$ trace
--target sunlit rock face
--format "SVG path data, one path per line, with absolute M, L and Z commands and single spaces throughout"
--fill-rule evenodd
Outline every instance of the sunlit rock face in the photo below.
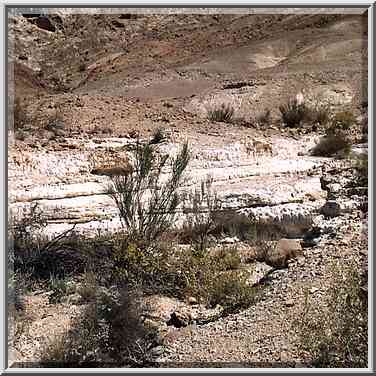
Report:
M 307 157 L 297 157 L 298 151 L 310 147 L 311 139 L 300 141 L 276 138 L 269 141 L 275 150 L 274 155 L 255 155 L 247 153 L 245 142 L 215 146 L 195 144 L 190 145 L 192 157 L 186 172 L 182 192 L 192 190 L 208 179 L 212 179 L 212 188 L 217 194 L 223 210 L 231 209 L 250 217 L 254 221 L 263 225 L 278 227 L 291 236 L 297 236 L 310 226 L 312 219 L 319 207 L 323 205 L 326 194 L 321 188 L 318 171 L 324 159 Z M 34 152 L 20 153 L 15 150 L 10 153 L 9 176 L 9 200 L 11 215 L 20 218 L 28 207 L 37 203 L 48 222 L 47 231 L 52 234 L 62 231 L 75 224 L 78 231 L 94 233 L 99 229 L 111 231 L 116 231 L 121 225 L 116 206 L 106 193 L 111 181 L 111 176 L 92 174 L 93 167 L 103 159 L 103 149 L 101 145 L 89 141 L 84 144 L 79 144 L 76 152 L 51 151 L 47 153 Z M 111 162 L 122 166 L 121 161 L 126 159 L 132 161 L 132 141 L 125 139 L 106 139 L 105 147 L 116 152 L 116 157 Z M 176 143 L 166 143 L 159 147 L 161 153 L 168 153 L 171 157 L 178 152 L 180 145 Z M 177 227 L 184 221 L 183 214 L 179 212 L 176 219 Z M 169 171 L 165 170 L 160 178 L 162 182 L 168 177 Z M 78 140 L 71 140 L 77 145 Z

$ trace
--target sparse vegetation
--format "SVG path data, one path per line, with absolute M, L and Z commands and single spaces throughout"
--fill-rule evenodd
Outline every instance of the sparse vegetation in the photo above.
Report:
M 208 109 L 208 117 L 210 121 L 216 122 L 220 122 L 231 123 L 233 119 L 235 111 L 235 110 L 234 106 L 230 103 L 222 103 L 222 104 L 214 106 L 214 107 Z
M 256 123 L 264 127 L 270 125 L 272 120 L 271 114 L 271 110 L 269 109 L 265 109 L 264 111 L 257 116 L 256 117 Z
M 22 129 L 27 122 L 27 114 L 25 110 L 25 104 L 21 102 L 21 101 L 17 96 L 14 100 L 13 110 L 14 128 L 15 131 Z
M 149 143 L 150 145 L 157 144 L 161 143 L 167 139 L 166 133 L 164 128 L 158 128 L 153 132 L 152 137 Z
M 316 104 L 316 106 L 312 107 L 310 112 L 312 113 L 310 114 L 312 123 L 317 123 L 320 125 L 324 125 L 328 123 L 329 123 L 331 116 L 330 108 L 328 105 L 322 104 Z
M 366 154 L 360 157 L 357 161 L 356 165 L 357 175 L 357 183 L 361 186 L 367 187 L 368 185 L 368 155 Z
M 60 303 L 62 298 L 67 292 L 68 290 L 66 280 L 61 278 L 57 278 L 51 275 L 49 283 L 49 286 L 52 291 L 52 293 L 49 297 L 49 302 L 52 303 Z
M 240 267 L 241 263 L 241 259 L 239 255 L 239 253 L 235 245 L 229 248 L 230 247 L 225 247 L 223 246 L 216 255 L 221 261 L 223 264 L 223 270 L 225 271 L 232 270 L 236 270 Z
M 9 53 L 14 65 L 14 128 L 11 138 L 26 141 L 9 144 L 9 178 L 11 210 L 24 211 L 9 218 L 9 321 L 14 324 L 15 357 L 23 367 L 163 367 L 188 365 L 195 359 L 204 367 L 222 367 L 229 359 L 262 366 L 297 366 L 306 359 L 309 367 L 334 367 L 367 366 L 367 254 L 365 248 L 368 232 L 368 168 L 367 145 L 357 145 L 366 140 L 366 109 L 359 108 L 368 86 L 359 87 L 363 64 L 354 63 L 363 53 L 365 44 L 354 39 L 354 27 L 365 41 L 368 35 L 361 17 L 348 17 L 338 14 L 241 16 L 225 15 L 75 14 L 24 14 L 15 12 L 9 18 L 9 31 L 14 34 Z M 345 161 L 307 159 L 307 147 L 317 135 L 324 135 L 313 150 L 312 155 L 340 158 L 355 144 Z M 184 134 L 194 142 L 194 155 L 188 181 L 184 181 L 190 158 L 188 143 L 176 150 Z M 198 180 L 206 173 L 214 175 L 215 179 Z M 38 29 L 52 22 L 53 31 Z M 352 256 L 365 264 L 347 263 Z M 300 90 L 295 99 L 288 100 L 295 89 Z M 339 104 L 352 100 L 336 114 Z M 321 209 L 321 202 L 327 190 L 327 202 Z M 339 263 L 331 270 L 327 265 L 334 260 Z M 301 292 L 307 289 L 305 305 Z M 62 227 L 68 231 L 54 235 Z M 359 134 L 363 125 L 364 138 Z
M 71 328 L 66 328 L 66 331 L 55 337 L 52 337 L 50 342 L 43 350 L 40 366 L 45 367 L 57 368 L 64 367 L 89 367 L 95 365 L 96 362 L 103 361 L 101 358 L 102 354 L 101 352 L 103 344 L 101 341 L 101 328 L 96 304 L 92 303 L 87 306 L 82 314 L 74 320 Z
M 204 252 L 208 245 L 208 237 L 210 233 L 215 228 L 214 215 L 220 208 L 221 204 L 217 196 L 212 187 L 212 178 L 209 177 L 207 180 L 202 182 L 200 188 L 188 194 L 183 203 L 183 210 L 186 215 L 186 219 L 180 237 L 186 241 L 191 242 L 196 252 Z
M 298 127 L 305 123 L 309 124 L 320 125 L 324 125 L 330 122 L 331 118 L 331 114 L 329 106 L 320 102 L 314 104 L 300 103 L 295 98 L 289 100 L 287 104 L 284 104 L 279 107 L 283 123 L 289 127 Z
M 83 302 L 90 302 L 95 301 L 97 294 L 97 292 L 98 284 L 94 273 L 90 271 L 86 271 L 83 276 L 82 281 L 80 285 L 77 289 L 77 293 L 79 294 L 82 299 Z
M 298 102 L 295 98 L 291 99 L 285 104 L 280 105 L 279 108 L 281 115 L 283 123 L 288 127 L 299 127 L 304 119 L 310 118 L 310 110 L 304 103 L 300 104 Z
M 214 222 L 214 228 L 211 234 L 218 236 L 237 236 L 241 240 L 248 240 L 254 239 L 255 235 L 255 225 L 251 219 L 246 215 L 240 214 L 233 210 L 216 210 L 211 213 L 212 219 Z
M 107 320 L 109 323 L 109 341 L 112 347 L 111 356 L 120 365 L 125 364 L 138 367 L 145 366 L 153 364 L 153 358 L 150 353 L 150 349 L 159 344 L 158 334 L 156 331 L 143 325 L 143 318 L 146 314 L 149 308 L 141 301 L 142 293 L 136 290 L 133 291 L 121 290 L 119 301 L 111 305 L 111 309 L 108 312 Z
M 234 312 L 242 308 L 248 307 L 252 303 L 255 296 L 255 289 L 248 284 L 248 276 L 246 271 L 232 270 L 236 265 L 238 261 L 238 256 L 236 252 L 232 251 L 229 256 L 211 255 L 207 253 L 203 254 L 196 254 L 190 250 L 182 253 L 179 257 L 175 259 L 174 268 L 179 275 L 180 287 L 183 296 L 192 296 L 209 307 L 214 308 L 218 303 L 222 306 L 226 312 Z
M 341 156 L 346 156 L 350 153 L 351 149 L 351 143 L 349 135 L 348 137 L 348 132 L 352 124 L 354 124 L 355 119 L 353 114 L 348 111 L 343 111 L 337 113 L 330 121 L 328 126 L 326 129 L 326 135 L 320 139 L 317 145 L 312 149 L 311 153 L 315 156 L 330 157 L 337 154 L 341 154 Z
M 310 300 L 308 291 L 306 293 L 304 313 L 297 323 L 300 336 L 302 349 L 310 353 L 313 365 L 321 368 L 334 367 L 347 368 L 345 367 L 358 368 L 367 367 L 368 329 L 368 314 L 367 297 L 362 293 L 360 275 L 356 262 L 351 262 L 341 266 L 333 264 L 331 274 L 332 278 L 330 290 L 328 292 L 326 304 L 318 309 Z
M 339 131 L 346 131 L 348 130 L 355 124 L 356 120 L 354 114 L 350 111 L 340 111 L 342 112 L 337 112 L 334 116 L 331 122 L 331 127 L 326 131 L 329 133 L 335 134 Z
M 19 282 L 23 285 L 26 290 L 31 288 L 41 282 L 48 282 L 52 276 L 61 279 L 66 277 L 70 274 L 78 272 L 83 270 L 88 258 L 82 245 L 74 232 L 75 226 L 52 238 L 48 238 L 45 234 L 44 230 L 47 224 L 46 219 L 41 209 L 38 205 L 34 205 L 18 219 L 11 217 L 10 236 L 10 245 L 11 247 L 9 251 L 12 262 L 17 277 L 23 279 Z

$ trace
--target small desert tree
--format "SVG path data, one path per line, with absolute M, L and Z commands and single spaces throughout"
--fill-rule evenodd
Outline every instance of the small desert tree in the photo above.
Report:
M 162 155 L 150 144 L 143 145 L 138 140 L 134 152 L 135 162 L 133 172 L 130 174 L 112 177 L 108 193 L 117 205 L 122 223 L 128 234 L 129 239 L 143 245 L 144 250 L 157 240 L 172 224 L 180 201 L 178 190 L 182 183 L 183 175 L 190 158 L 188 143 L 184 144 L 176 157 L 172 159 L 167 155 Z M 170 163 L 171 171 L 166 179 L 162 179 L 162 171 L 167 168 Z

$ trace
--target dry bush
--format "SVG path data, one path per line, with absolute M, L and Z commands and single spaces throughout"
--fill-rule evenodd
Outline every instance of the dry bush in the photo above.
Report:
M 232 270 L 236 270 L 240 267 L 241 263 L 241 259 L 238 250 L 236 247 L 237 246 L 233 246 L 229 248 L 227 247 L 223 247 L 216 253 L 216 257 L 218 257 L 221 262 L 222 266 L 222 269 L 225 271 Z
M 44 348 L 41 355 L 40 366 L 52 368 L 71 367 L 84 367 L 97 366 L 96 363 L 102 360 L 100 357 L 105 338 L 101 333 L 96 304 L 93 303 L 88 305 L 82 313 L 73 323 L 70 329 L 58 336 L 53 338 L 49 344 Z
M 113 302 L 106 318 L 109 324 L 109 342 L 111 350 L 111 357 L 120 365 L 129 365 L 139 367 L 145 367 L 153 364 L 153 358 L 151 355 L 150 350 L 159 344 L 158 332 L 147 326 L 143 325 L 143 320 L 149 309 L 146 305 L 142 303 L 142 292 L 135 290 L 131 291 L 125 290 L 121 291 L 119 302 Z
M 80 285 L 77 289 L 77 293 L 79 294 L 82 299 L 83 302 L 85 303 L 94 301 L 97 295 L 97 292 L 98 286 L 95 274 L 93 272 L 87 271 L 83 276 L 82 281 Z
M 212 107 L 207 110 L 208 112 L 208 117 L 210 121 L 217 122 L 221 122 L 230 123 L 232 122 L 235 111 L 235 110 L 234 106 L 230 103 L 222 103 L 221 105 L 217 105 Z
M 264 126 L 269 126 L 271 123 L 272 122 L 271 111 L 270 109 L 265 109 L 264 111 L 256 116 L 256 122 L 261 126 L 266 127 Z
M 317 123 L 321 125 L 325 125 L 325 124 L 329 123 L 331 116 L 330 107 L 326 105 L 315 105 L 317 106 L 311 108 L 311 120 L 313 123 Z
M 200 188 L 188 193 L 184 198 L 183 203 L 183 211 L 186 216 L 185 221 L 179 235 L 180 239 L 191 244 L 197 252 L 201 252 L 205 251 L 208 245 L 208 238 L 211 231 L 214 230 L 215 225 L 213 217 L 214 213 L 220 209 L 221 204 L 215 191 L 213 191 L 212 185 L 213 179 L 209 176 L 205 181 L 201 182 Z
M 150 145 L 154 144 L 158 144 L 164 142 L 167 138 L 166 133 L 164 128 L 158 128 L 153 132 L 152 137 L 149 143 Z
M 231 210 L 221 210 L 213 211 L 212 215 L 212 219 L 214 222 L 214 228 L 211 234 L 218 236 L 237 236 L 241 240 L 250 240 L 254 238 L 255 234 L 255 224 L 249 217 L 244 214 L 237 213 L 235 210 L 229 209 Z
M 22 129 L 27 122 L 28 120 L 27 114 L 25 108 L 25 103 L 22 103 L 20 99 L 17 96 L 14 100 L 13 112 L 14 126 L 14 130 L 18 130 Z
M 132 245 L 125 249 L 122 256 L 114 256 L 115 262 L 112 272 L 115 276 L 114 280 L 118 286 L 127 286 L 132 289 L 139 288 L 146 294 L 160 294 L 180 299 L 184 299 L 189 296 L 194 296 L 209 307 L 214 307 L 220 297 L 220 303 L 226 310 L 230 311 L 245 307 L 250 303 L 254 292 L 251 287 L 246 284 L 247 275 L 244 271 L 240 271 L 241 263 L 240 257 L 236 248 L 224 249 L 217 252 L 197 252 L 194 248 L 175 250 L 171 247 L 165 247 L 161 243 L 152 254 L 143 252 Z M 233 289 L 233 294 L 237 299 L 227 295 L 229 288 Z M 222 281 L 224 277 L 226 284 Z
M 223 273 L 219 275 L 217 280 L 211 280 L 211 283 L 207 287 L 207 299 L 209 307 L 216 307 L 219 303 L 224 309 L 224 313 L 232 313 L 249 307 L 254 302 L 256 290 L 248 284 L 247 274 L 240 271 L 228 271 L 230 272 Z
M 247 307 L 252 303 L 255 295 L 255 291 L 253 287 L 248 284 L 246 272 L 241 270 L 231 270 L 235 267 L 239 260 L 235 253 L 228 257 L 217 257 L 217 255 L 197 255 L 189 251 L 185 251 L 177 258 L 172 266 L 180 277 L 178 281 L 177 291 L 181 290 L 181 296 L 192 296 L 206 305 L 208 308 L 214 308 L 218 303 L 223 307 L 225 312 L 234 312 Z
M 312 156 L 329 157 L 334 155 L 339 152 L 343 152 L 344 154 L 348 154 L 351 149 L 351 143 L 346 135 L 346 134 L 339 132 L 335 134 L 329 134 L 323 137 L 319 140 L 318 144 L 315 145 L 311 151 Z
M 300 339 L 300 344 L 301 349 L 308 352 L 312 359 L 313 366 L 323 368 L 333 367 L 346 368 L 360 368 L 367 367 L 368 355 L 368 313 L 367 296 L 363 294 L 361 275 L 356 262 L 346 262 L 345 265 L 331 265 L 330 288 L 324 305 L 320 307 L 310 302 L 309 293 L 306 292 L 304 311 L 301 317 L 293 324 L 297 326 Z
M 340 111 L 342 112 L 337 112 L 334 116 L 331 122 L 331 126 L 334 130 L 333 133 L 336 133 L 336 130 L 349 130 L 351 127 L 353 125 L 357 122 L 353 113 L 349 111 Z
M 153 360 L 150 350 L 159 344 L 158 333 L 142 324 L 148 309 L 142 302 L 140 292 L 124 290 L 120 290 L 117 295 L 105 294 L 98 294 L 97 300 L 89 302 L 82 314 L 75 319 L 68 331 L 57 337 L 44 349 L 41 361 L 41 366 L 52 367 L 102 367 L 109 366 L 113 367 L 146 366 L 151 364 Z
M 80 242 L 74 231 L 75 226 L 52 238 L 47 237 L 44 232 L 47 222 L 40 207 L 37 204 L 32 206 L 24 212 L 22 217 L 18 219 L 11 217 L 9 230 L 10 242 L 9 254 L 12 259 L 12 263 L 19 283 L 25 283 L 25 287 L 31 288 L 34 284 L 43 281 L 48 281 L 52 275 L 61 279 L 72 274 L 82 272 L 84 269 L 88 259 L 84 251 L 84 242 Z
M 282 120 L 284 124 L 288 127 L 296 127 L 300 126 L 303 121 L 306 120 L 311 119 L 311 111 L 304 103 L 300 104 L 295 98 L 291 99 L 285 104 L 280 105 L 279 108 L 281 115 Z

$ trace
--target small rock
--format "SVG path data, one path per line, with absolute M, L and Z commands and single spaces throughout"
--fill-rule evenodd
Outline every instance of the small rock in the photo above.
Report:
M 223 244 L 233 244 L 239 242 L 239 239 L 236 237 L 227 237 L 221 240 L 222 245 Z
M 320 210 L 320 213 L 324 215 L 325 217 L 330 218 L 336 217 L 340 215 L 341 211 L 341 208 L 339 203 L 338 203 L 334 200 L 328 200 Z
M 188 298 L 188 304 L 193 305 L 197 305 L 198 303 L 197 299 L 195 297 L 191 296 Z
M 189 325 L 192 320 L 192 317 L 190 313 L 182 310 L 183 311 L 176 311 L 172 313 L 170 319 L 167 323 L 168 326 L 173 326 L 177 328 L 185 327 Z
M 113 26 L 119 28 L 123 28 L 125 27 L 124 23 L 120 22 L 116 20 L 113 20 L 112 23 Z
M 283 351 L 280 354 L 280 361 L 283 363 L 289 362 L 290 361 L 290 357 L 288 353 L 289 352 Z
M 147 318 L 146 318 L 143 323 L 146 328 L 150 330 L 159 330 L 161 325 L 157 322 L 151 319 Z
M 312 294 L 313 294 L 317 292 L 318 290 L 319 292 L 319 288 L 315 287 L 313 287 L 308 291 Z
M 339 192 L 341 189 L 341 185 L 337 183 L 331 183 L 333 184 L 328 184 L 327 186 L 330 192 L 330 193 L 335 194 L 339 193 Z
M 288 307 L 294 306 L 294 301 L 293 299 L 289 299 L 285 301 L 285 305 Z
M 297 258 L 297 262 L 299 266 L 304 265 L 305 261 L 305 257 L 303 256 L 301 256 Z
M 83 303 L 83 300 L 80 294 L 78 293 L 74 293 L 74 294 L 67 296 L 64 300 L 69 304 L 75 305 L 79 305 Z

